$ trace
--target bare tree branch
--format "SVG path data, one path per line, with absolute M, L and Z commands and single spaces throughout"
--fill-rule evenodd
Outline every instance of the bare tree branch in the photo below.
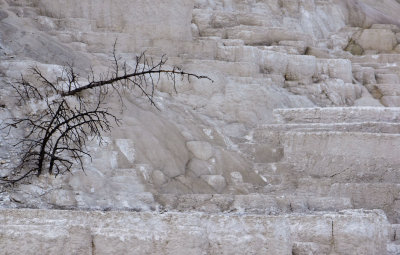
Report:
M 128 66 L 125 62 L 121 64 L 116 54 L 116 40 L 113 49 L 113 68 L 96 80 L 93 69 L 87 76 L 88 84 L 80 85 L 80 77 L 74 69 L 72 64 L 66 66 L 62 71 L 62 79 L 53 82 L 43 74 L 37 65 L 30 70 L 38 82 L 33 84 L 21 77 L 21 81 L 10 85 L 16 92 L 19 103 L 23 106 L 28 106 L 35 103 L 43 105 L 27 116 L 10 119 L 0 128 L 5 129 L 22 129 L 26 131 L 20 140 L 14 146 L 22 151 L 20 161 L 14 171 L 7 176 L 0 179 L 0 183 L 14 184 L 34 176 L 39 176 L 45 172 L 56 176 L 71 171 L 76 162 L 84 172 L 84 157 L 90 157 L 86 144 L 91 138 L 95 138 L 102 143 L 104 133 L 110 132 L 113 124 L 119 125 L 120 121 L 116 116 L 109 112 L 108 108 L 103 107 L 104 102 L 111 91 L 116 91 L 122 104 L 123 100 L 120 90 L 125 89 L 134 89 L 138 87 L 139 91 L 146 97 L 153 106 L 157 107 L 154 100 L 155 90 L 161 76 L 164 75 L 171 80 L 176 92 L 176 76 L 189 78 L 206 79 L 212 81 L 209 77 L 186 72 L 178 68 L 164 69 L 167 59 L 164 55 L 157 63 L 143 53 L 136 57 L 136 62 L 132 71 L 128 70 Z M 84 91 L 90 91 L 92 96 L 85 97 L 80 94 Z

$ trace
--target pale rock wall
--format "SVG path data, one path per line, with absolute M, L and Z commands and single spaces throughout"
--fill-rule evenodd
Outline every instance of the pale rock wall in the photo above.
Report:
M 97 3 L 93 1 L 48 1 L 43 0 L 21 4 L 39 8 L 38 27 L 44 31 L 32 33 L 41 38 L 51 34 L 62 42 L 68 34 L 81 36 L 81 42 L 72 41 L 69 46 L 80 46 L 78 55 L 103 68 L 108 60 L 96 58 L 94 53 L 111 51 L 111 47 L 105 48 L 104 40 L 111 46 L 117 36 L 123 36 L 118 43 L 131 53 L 122 56 L 129 59 L 142 45 L 159 46 L 162 50 L 174 48 L 176 57 L 169 60 L 191 72 L 207 74 L 214 80 L 214 84 L 207 81 L 177 82 L 178 93 L 176 96 L 170 82 L 162 79 L 156 100 L 162 111 L 152 110 L 134 96 L 124 95 L 127 109 L 120 115 L 124 122 L 122 127 L 114 129 L 108 146 L 102 149 L 93 148 L 95 159 L 88 169 L 88 176 L 77 171 L 72 177 L 64 176 L 66 185 L 61 185 L 62 181 L 40 180 L 39 189 L 32 185 L 25 188 L 35 190 L 34 199 L 23 189 L 12 195 L 7 202 L 14 200 L 32 206 L 36 204 L 58 207 L 101 208 L 131 208 L 147 210 L 156 209 L 157 203 L 152 196 L 161 193 L 183 194 L 190 193 L 249 193 L 257 191 L 252 185 L 265 185 L 265 181 L 254 169 L 251 151 L 256 150 L 256 163 L 272 162 L 282 157 L 282 150 L 266 145 L 248 146 L 248 134 L 255 125 L 274 122 L 272 108 L 325 106 L 330 105 L 351 105 L 368 92 L 357 83 L 353 83 L 352 62 L 344 52 L 338 58 L 334 52 L 347 44 L 352 34 L 334 34 L 346 25 L 346 14 L 343 6 L 334 1 L 201 1 L 188 2 L 112 1 Z M 22 11 L 12 5 L 19 5 L 9 0 L 8 17 L 3 20 L 7 26 L 18 20 L 21 28 L 25 28 L 22 17 L 29 20 L 29 7 L 22 7 Z M 8 60 L 1 64 L 6 76 L 16 78 L 21 70 L 26 69 L 34 62 Z M 21 55 L 35 59 L 39 55 L 48 62 L 55 61 L 39 43 L 27 52 L 27 48 L 20 44 Z M 365 30 L 361 41 L 372 43 L 369 38 L 374 35 Z M 376 73 L 370 72 L 369 76 L 362 74 L 364 80 L 373 81 Z M 50 73 L 56 68 L 50 65 L 39 65 Z M 395 101 L 390 93 L 386 93 L 383 101 Z M 14 33 L 13 29 L 3 35 L 29 34 L 24 31 Z M 116 139 L 125 139 L 123 143 L 130 145 L 121 147 Z M 391 29 L 378 29 L 380 33 L 384 31 L 394 36 Z M 377 61 L 370 56 L 366 56 L 365 62 Z M 109 102 L 118 110 L 117 99 Z M 134 183 L 133 187 L 123 190 L 129 183 Z M 387 82 L 391 80 L 387 77 L 378 80 Z M 71 54 L 75 54 L 74 50 L 67 50 L 58 46 Z M 31 54 L 37 50 L 40 54 Z M 134 199 L 128 194 L 135 194 Z
M 345 17 L 341 9 L 338 5 L 334 5 L 330 2 L 326 3 L 318 3 L 314 0 L 298 1 L 292 1 L 288 0 L 280 1 L 224 1 L 220 0 L 214 1 L 207 1 L 200 0 L 195 1 L 194 22 L 198 28 L 200 35 L 206 35 L 215 32 L 220 28 L 225 27 L 232 27 L 240 25 L 247 26 L 261 26 L 274 28 L 283 27 L 286 29 L 277 33 L 276 39 L 283 36 L 287 39 L 300 38 L 306 38 L 311 43 L 312 37 L 317 38 L 322 38 L 327 36 L 330 32 L 340 30 L 345 24 Z M 260 39 L 265 38 L 269 38 L 270 42 L 274 42 L 274 32 L 267 34 L 254 33 L 252 36 L 252 43 L 259 43 Z M 209 9 L 209 12 L 200 12 L 199 9 Z
M 121 126 L 114 127 L 103 148 L 92 142 L 89 146 L 94 161 L 86 160 L 86 173 L 74 168 L 71 175 L 55 177 L 45 175 L 1 192 L 0 203 L 2 207 L 21 207 L 93 210 L 127 210 L 144 212 L 139 214 L 117 213 L 59 212 L 66 225 L 57 224 L 58 235 L 42 233 L 37 224 L 2 227 L 4 249 L 20 241 L 20 253 L 29 252 L 31 245 L 15 238 L 25 231 L 34 248 L 50 253 L 55 250 L 34 234 L 43 235 L 44 240 L 57 240 L 57 246 L 67 242 L 82 252 L 110 253 L 112 247 L 121 253 L 147 251 L 151 253 L 176 252 L 182 246 L 195 253 L 233 253 L 241 248 L 247 253 L 296 254 L 385 254 L 387 220 L 382 214 L 363 214 L 357 211 L 335 212 L 345 209 L 364 208 L 384 210 L 391 223 L 400 223 L 399 169 L 399 110 L 382 106 L 400 106 L 399 32 L 395 18 L 400 5 L 393 1 L 286 0 L 260 1 L 219 0 L 173 1 L 53 1 L 47 0 L 25 1 L 0 1 L 0 82 L 4 86 L 22 73 L 30 80 L 29 67 L 35 64 L 53 79 L 57 79 L 65 60 L 73 60 L 83 72 L 90 64 L 101 71 L 108 69 L 113 42 L 118 38 L 117 51 L 129 66 L 134 66 L 133 56 L 143 50 L 153 58 L 168 52 L 170 64 L 191 72 L 208 75 L 215 82 L 176 80 L 177 95 L 171 82 L 162 78 L 154 97 L 160 110 L 153 108 L 137 93 L 123 94 L 125 102 L 123 109 L 117 97 L 110 97 L 108 104 L 123 121 Z M 0 96 L 1 118 L 22 114 L 13 107 L 12 92 L 2 85 Z M 1 175 L 10 170 L 19 152 L 12 151 L 12 146 L 1 143 Z M 48 226 L 58 211 L 37 211 L 38 218 L 49 218 L 38 223 Z M 392 234 L 390 248 L 394 255 L 398 249 L 396 235 Z M 16 222 L 30 220 L 17 215 L 4 219 Z M 76 221 L 69 219 L 69 213 L 85 224 L 74 229 Z M 117 227 L 104 230 L 101 220 Z M 164 211 L 178 211 L 184 213 L 163 216 Z M 304 109 L 315 105 L 337 107 Z M 365 105 L 374 107 L 348 108 L 353 105 Z M 277 108 L 296 108 L 291 110 L 273 110 Z M 182 237 L 190 241 L 182 244 Z M 130 227 L 138 233 L 127 231 Z
M 139 0 L 135 1 L 117 0 L 96 1 L 92 0 L 75 0 L 71 1 L 51 0 L 36 0 L 38 6 L 42 13 L 55 18 L 81 18 L 94 20 L 97 28 L 106 31 L 113 31 L 134 34 L 138 41 L 143 40 L 145 44 L 149 40 L 155 40 L 160 39 L 176 41 L 190 41 L 191 37 L 190 22 L 192 18 L 193 0 L 183 1 L 161 1 Z
M 277 216 L 255 215 L 238 215 L 190 213 L 167 213 L 161 214 L 121 212 L 96 212 L 29 210 L 0 210 L 1 228 L 0 250 L 6 254 L 115 254 L 266 254 L 271 255 L 308 254 L 312 252 L 319 254 L 385 254 L 388 231 L 387 219 L 380 211 L 344 211 L 339 214 L 331 213 L 307 215 L 281 215 Z

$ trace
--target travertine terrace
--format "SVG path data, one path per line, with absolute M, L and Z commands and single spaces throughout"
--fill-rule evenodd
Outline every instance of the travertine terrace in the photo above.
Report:
M 122 110 L 118 98 L 110 97 L 107 103 L 124 122 L 106 135 L 105 145 L 89 144 L 93 159 L 86 162 L 86 172 L 76 169 L 72 173 L 57 177 L 45 175 L 14 186 L 0 188 L 0 254 L 305 254 L 400 254 L 400 2 L 395 0 L 189 0 L 185 1 L 93 0 L 0 0 L 0 120 L 20 115 L 9 84 L 22 75 L 30 79 L 29 67 L 36 66 L 51 79 L 59 79 L 63 64 L 72 63 L 83 74 L 93 69 L 99 74 L 112 64 L 112 51 L 115 40 L 118 57 L 134 67 L 134 56 L 144 51 L 156 59 L 167 53 L 169 66 L 177 66 L 191 72 L 207 75 L 214 80 L 178 80 L 176 93 L 170 80 L 162 79 L 157 88 L 155 100 L 159 109 L 154 108 L 140 94 L 126 93 Z M 15 164 L 19 152 L 14 150 L 6 131 L 0 130 L 0 176 L 6 175 Z

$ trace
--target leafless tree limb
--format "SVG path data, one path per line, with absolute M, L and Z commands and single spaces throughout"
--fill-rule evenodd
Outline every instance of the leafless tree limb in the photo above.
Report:
M 22 152 L 19 164 L 15 167 L 15 171 L 7 176 L 0 179 L 0 183 L 14 184 L 34 176 L 39 176 L 45 172 L 55 176 L 71 171 L 73 166 L 77 163 L 84 172 L 84 157 L 90 157 L 86 144 L 91 139 L 97 139 L 101 144 L 103 134 L 110 131 L 113 124 L 119 125 L 120 121 L 116 116 L 109 112 L 109 109 L 104 107 L 104 103 L 111 90 L 116 91 L 123 104 L 121 92 L 125 89 L 138 89 L 149 101 L 153 106 L 157 107 L 154 99 L 155 89 L 163 74 L 171 80 L 176 92 L 176 76 L 190 80 L 190 78 L 205 79 L 212 81 L 209 77 L 186 72 L 178 68 L 165 69 L 167 59 L 164 55 L 157 63 L 143 53 L 136 57 L 134 67 L 129 69 L 125 61 L 122 65 L 116 54 L 116 41 L 113 50 L 112 67 L 108 73 L 101 75 L 96 81 L 93 68 L 87 76 L 88 83 L 81 85 L 81 78 L 71 65 L 65 66 L 62 72 L 62 79 L 53 82 L 45 76 L 37 66 L 32 67 L 31 71 L 36 80 L 34 84 L 21 77 L 21 81 L 10 85 L 16 92 L 19 104 L 25 106 L 36 103 L 40 103 L 45 106 L 26 116 L 11 119 L 3 125 L 2 129 L 13 129 L 18 128 L 26 131 L 24 135 L 14 146 Z M 88 97 L 82 96 L 82 91 L 90 91 L 96 97 Z

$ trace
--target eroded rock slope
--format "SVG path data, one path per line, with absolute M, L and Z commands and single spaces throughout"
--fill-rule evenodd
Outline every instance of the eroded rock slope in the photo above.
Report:
M 0 203 L 3 208 L 22 208 L 142 211 L 146 213 L 108 213 L 111 225 L 130 217 L 161 227 L 143 240 L 121 225 L 105 230 L 100 226 L 102 213 L 82 213 L 83 221 L 60 226 L 56 211 L 0 211 L 6 222 L 1 227 L 6 241 L 1 244 L 8 249 L 22 229 L 30 229 L 25 234 L 30 243 L 43 243 L 33 236 L 38 226 L 56 224 L 63 236 L 60 240 L 82 236 L 82 242 L 72 242 L 71 247 L 85 253 L 106 254 L 108 248 L 101 246 L 104 239 L 114 242 L 122 254 L 133 246 L 144 247 L 147 253 L 180 253 L 184 247 L 196 254 L 230 254 L 236 250 L 228 245 L 233 238 L 242 240 L 237 247 L 247 247 L 246 254 L 399 254 L 398 237 L 400 214 L 400 162 L 398 158 L 400 154 L 400 25 L 400 4 L 394 0 L 374 1 L 305 0 L 247 1 L 171 1 L 167 4 L 142 1 L 104 1 L 100 4 L 89 1 L 24 1 L 0 0 L 0 45 L 1 119 L 19 115 L 13 106 L 12 91 L 6 83 L 13 82 L 22 74 L 29 78 L 29 67 L 36 65 L 48 76 L 56 80 L 64 63 L 73 63 L 83 74 L 91 69 L 105 71 L 112 63 L 112 48 L 116 38 L 118 55 L 134 66 L 134 56 L 143 51 L 155 58 L 168 54 L 170 66 L 177 66 L 192 72 L 208 75 L 215 83 L 204 80 L 178 81 L 176 94 L 171 81 L 160 80 L 155 100 L 160 110 L 153 108 L 145 99 L 135 94 L 123 94 L 125 107 L 121 113 L 118 99 L 110 98 L 108 103 L 124 122 L 109 134 L 103 147 L 92 144 L 90 148 L 94 161 L 86 161 L 86 173 L 77 169 L 71 174 L 58 177 L 44 176 L 1 191 Z M 18 154 L 8 142 L 9 138 L 3 130 L 0 174 L 4 175 L 11 171 Z M 188 246 L 179 242 L 179 238 L 189 232 L 193 234 L 193 242 Z M 244 236 L 239 228 L 228 228 L 240 222 L 249 234 Z M 172 234 L 177 224 L 182 225 L 177 235 Z M 49 255 L 52 247 L 39 246 Z M 384 211 L 358 211 L 358 209 L 379 209 Z M 340 228 L 334 228 L 337 219 Z M 114 238 L 123 232 L 123 238 Z M 173 214 L 162 215 L 165 210 Z M 143 228 L 137 224 L 131 228 Z

